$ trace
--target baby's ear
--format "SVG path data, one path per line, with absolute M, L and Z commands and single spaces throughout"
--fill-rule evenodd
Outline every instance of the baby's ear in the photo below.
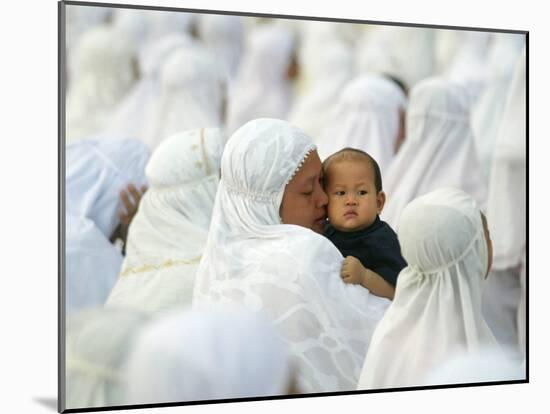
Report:
M 382 211 L 385 204 L 386 198 L 385 194 L 383 191 L 379 191 L 377 195 L 377 207 L 378 213 L 379 215 Z

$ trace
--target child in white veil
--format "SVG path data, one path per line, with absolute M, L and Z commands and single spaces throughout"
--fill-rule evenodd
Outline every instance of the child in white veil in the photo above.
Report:
M 482 282 L 490 270 L 492 253 L 490 238 L 486 223 L 476 202 L 464 192 L 453 188 L 443 188 L 420 197 L 408 204 L 401 217 L 398 234 L 403 256 L 409 265 L 399 273 L 394 299 L 374 333 L 364 364 L 358 389 L 392 388 L 423 385 L 428 375 L 458 353 L 474 355 L 486 347 L 499 346 L 481 314 Z
M 193 302 L 195 306 L 218 303 L 233 303 L 264 312 L 275 323 L 289 347 L 292 358 L 298 369 L 298 387 L 305 392 L 329 392 L 355 389 L 361 365 L 368 346 L 370 335 L 388 304 L 387 300 L 371 295 L 367 289 L 354 285 L 347 285 L 339 278 L 343 257 L 332 243 L 321 235 L 326 215 L 327 198 L 321 187 L 322 168 L 312 140 L 298 129 L 283 121 L 271 119 L 259 119 L 247 123 L 231 136 L 226 145 L 221 164 L 221 179 L 217 194 L 207 243 L 197 272 Z

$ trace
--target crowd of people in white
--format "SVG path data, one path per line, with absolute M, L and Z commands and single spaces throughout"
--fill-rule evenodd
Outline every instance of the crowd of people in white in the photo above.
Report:
M 65 409 L 239 398 L 526 379 L 526 39 L 525 34 L 248 17 L 230 15 L 72 5 L 65 5 L 65 186 L 65 250 L 63 302 L 65 314 Z

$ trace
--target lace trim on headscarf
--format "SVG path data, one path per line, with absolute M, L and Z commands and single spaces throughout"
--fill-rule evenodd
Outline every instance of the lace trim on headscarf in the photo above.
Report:
M 247 191 L 239 189 L 229 184 L 221 178 L 220 181 L 220 185 L 224 187 L 228 193 L 238 195 L 245 198 L 256 201 L 273 203 L 277 201 L 278 197 L 278 193 L 258 192 Z
M 316 150 L 317 149 L 315 145 L 311 144 L 310 146 L 306 147 L 304 155 L 301 158 L 301 160 L 296 168 L 285 184 L 285 188 L 290 182 L 294 177 L 301 169 L 306 160 L 312 152 Z
M 473 249 L 475 244 L 481 236 L 485 236 L 482 229 L 471 241 L 465 250 L 458 257 L 442 266 L 435 268 L 427 270 L 422 270 L 416 265 L 409 265 L 410 269 L 417 273 L 422 277 L 428 275 L 438 273 L 447 269 L 461 261 Z

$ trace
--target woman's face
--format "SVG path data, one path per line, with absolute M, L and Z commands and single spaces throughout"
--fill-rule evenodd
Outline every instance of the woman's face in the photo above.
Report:
M 302 167 L 289 183 L 285 189 L 280 209 L 280 215 L 284 224 L 293 224 L 308 228 L 319 233 L 323 234 L 326 215 L 326 206 L 328 202 L 328 198 L 323 189 L 322 183 L 323 175 L 321 161 L 316 151 L 314 151 L 307 158 Z

